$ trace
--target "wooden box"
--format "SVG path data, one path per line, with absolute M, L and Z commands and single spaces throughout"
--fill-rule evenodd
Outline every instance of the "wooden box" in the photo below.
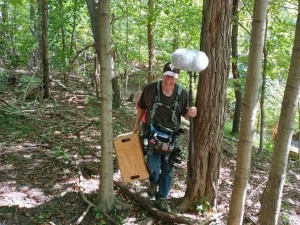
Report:
M 140 180 L 148 178 L 148 173 L 143 152 L 139 133 L 128 133 L 120 135 L 113 140 L 115 150 L 119 167 L 121 174 L 122 179 L 125 183 L 137 180 Z

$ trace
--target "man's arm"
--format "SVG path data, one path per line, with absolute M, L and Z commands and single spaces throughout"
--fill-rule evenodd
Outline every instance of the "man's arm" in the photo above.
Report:
M 137 112 L 134 126 L 133 131 L 135 133 L 140 130 L 140 123 L 141 119 L 145 112 L 146 111 L 138 107 L 137 108 Z

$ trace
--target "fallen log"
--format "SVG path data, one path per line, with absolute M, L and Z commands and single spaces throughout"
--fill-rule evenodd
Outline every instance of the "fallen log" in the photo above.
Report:
M 150 213 L 152 216 L 158 220 L 162 220 L 167 222 L 179 224 L 189 224 L 191 225 L 196 223 L 191 221 L 187 218 L 184 218 L 181 214 L 175 213 L 168 213 L 161 211 L 150 204 L 148 200 L 137 193 L 134 190 L 127 186 L 120 183 L 121 182 L 114 181 L 115 186 L 117 186 L 124 193 L 129 196 L 137 202 L 138 202 L 140 206 Z

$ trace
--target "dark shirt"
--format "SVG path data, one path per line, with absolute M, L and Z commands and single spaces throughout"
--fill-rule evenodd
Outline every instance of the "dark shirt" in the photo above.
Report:
M 157 89 L 157 84 L 158 80 L 154 82 L 150 83 L 144 88 L 140 98 L 137 104 L 140 109 L 146 110 L 146 122 L 149 127 L 150 125 L 150 112 L 153 106 L 155 100 L 155 96 Z M 174 129 L 175 125 L 172 119 L 172 110 L 167 108 L 163 106 L 158 106 L 158 107 L 154 116 L 153 121 L 154 124 L 160 124 L 170 129 Z M 180 121 L 182 116 L 184 116 L 188 111 L 187 107 L 188 103 L 188 95 L 187 91 L 183 89 L 180 95 L 179 100 L 179 106 L 176 112 L 177 120 Z M 160 87 L 160 102 L 168 106 L 172 106 L 178 94 L 178 84 L 175 84 L 174 91 L 170 97 L 163 95 L 161 84 Z

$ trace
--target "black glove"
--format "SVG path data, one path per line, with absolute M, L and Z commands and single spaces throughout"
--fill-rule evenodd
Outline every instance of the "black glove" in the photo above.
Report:
M 173 164 L 181 164 L 182 160 L 181 162 L 180 156 L 181 152 L 179 147 L 175 147 L 172 153 L 170 154 L 169 159 L 169 163 L 176 168 L 177 167 Z

